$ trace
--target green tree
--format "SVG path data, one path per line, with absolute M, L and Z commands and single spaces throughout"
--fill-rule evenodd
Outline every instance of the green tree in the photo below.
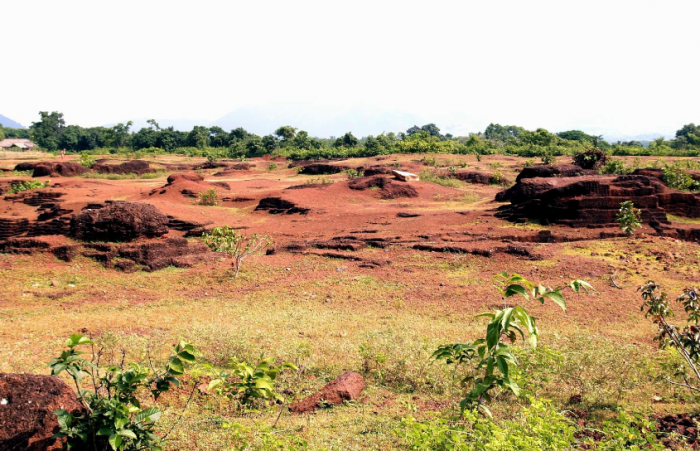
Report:
M 283 126 L 274 131 L 275 135 L 281 139 L 286 142 L 290 141 L 295 138 L 296 132 L 297 129 L 290 126 Z
M 133 125 L 133 121 L 129 121 L 126 123 L 119 123 L 111 128 L 109 131 L 110 142 L 112 146 L 116 149 L 127 146 L 130 138 L 129 129 Z
M 55 111 L 50 113 L 43 111 L 38 113 L 40 114 L 40 121 L 31 123 L 30 130 L 31 135 L 35 142 L 41 147 L 50 151 L 54 151 L 58 149 L 60 138 L 65 129 L 65 122 L 63 114 Z
M 188 133 L 187 138 L 187 145 L 192 147 L 203 148 L 209 146 L 209 138 L 210 132 L 208 128 L 203 126 L 194 126 L 192 130 Z
M 221 127 L 215 126 L 209 129 L 210 137 L 210 143 L 212 147 L 228 147 L 230 141 L 229 134 L 224 131 Z
M 276 137 L 272 135 L 267 135 L 262 138 L 262 144 L 268 152 L 272 152 L 273 151 L 280 146 Z
M 348 132 L 341 137 L 337 138 L 334 144 L 335 147 L 356 147 L 360 141 L 354 136 L 353 136 L 351 132 Z
M 700 146 L 700 125 L 696 125 L 692 123 L 684 125 L 680 130 L 676 131 L 676 141 L 677 147 L 681 148 L 692 147 Z
M 0 140 L 1 140 L 5 139 L 5 135 L 3 126 L 0 123 Z

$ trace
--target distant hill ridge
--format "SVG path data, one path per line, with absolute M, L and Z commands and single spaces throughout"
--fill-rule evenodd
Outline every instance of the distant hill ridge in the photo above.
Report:
M 26 128 L 21 124 L 5 116 L 0 114 L 0 123 L 3 127 L 14 128 L 18 128 L 22 129 Z

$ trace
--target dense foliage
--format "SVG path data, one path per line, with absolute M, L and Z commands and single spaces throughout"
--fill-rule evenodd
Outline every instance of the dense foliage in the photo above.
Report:
M 163 128 L 152 118 L 146 127 L 132 131 L 133 122 L 120 123 L 110 127 L 83 127 L 67 124 L 61 112 L 40 112 L 40 119 L 25 130 L 5 128 L 1 131 L 6 137 L 31 138 L 42 148 L 51 151 L 65 149 L 69 152 L 114 153 L 120 152 L 173 153 L 205 156 L 209 154 L 224 157 L 254 157 L 266 155 L 278 155 L 296 159 L 312 159 L 342 157 L 361 157 L 397 153 L 507 154 L 529 157 L 539 157 L 550 162 L 555 156 L 580 154 L 590 149 L 600 149 L 610 155 L 700 156 L 700 127 L 690 123 L 678 130 L 674 140 L 656 139 L 646 146 L 638 141 L 608 143 L 599 136 L 590 135 L 578 130 L 565 131 L 554 134 L 542 128 L 533 131 L 511 125 L 490 124 L 483 132 L 457 137 L 442 133 L 434 123 L 412 127 L 401 133 L 389 133 L 359 138 L 348 132 L 339 137 L 317 138 L 304 131 L 288 125 L 280 127 L 270 134 L 261 137 L 240 127 L 229 131 L 217 126 L 210 127 L 196 126 L 190 131 L 176 130 L 172 127 Z

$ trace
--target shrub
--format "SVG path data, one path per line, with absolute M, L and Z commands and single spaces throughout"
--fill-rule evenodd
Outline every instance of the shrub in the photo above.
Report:
M 667 186 L 674 189 L 686 191 L 695 191 L 700 190 L 700 182 L 696 181 L 688 174 L 677 165 L 667 165 L 663 170 L 663 179 Z
M 218 205 L 218 192 L 213 188 L 209 189 L 198 193 L 198 204 L 205 206 L 214 206 Z
M 360 170 L 350 168 L 345 171 L 348 177 L 348 179 L 354 179 L 362 176 L 363 174 L 364 173 Z
M 247 406 L 258 400 L 268 400 L 283 401 L 284 399 L 275 389 L 275 382 L 279 373 L 286 369 L 298 369 L 294 364 L 285 363 L 278 367 L 274 367 L 274 359 L 261 357 L 260 361 L 255 367 L 246 362 L 232 361 L 232 371 L 224 371 L 211 381 L 208 387 L 209 390 L 215 389 L 220 394 L 224 394 L 228 398 L 237 400 L 240 406 Z
M 263 251 L 273 243 L 270 237 L 254 234 L 249 237 L 237 233 L 236 230 L 228 226 L 214 227 L 210 233 L 203 233 L 202 237 L 205 244 L 212 250 L 218 252 L 222 252 L 233 258 L 232 265 L 235 271 L 234 278 L 237 278 L 243 261 L 252 255 L 259 253 Z
M 506 340 L 513 344 L 519 335 L 524 341 L 526 332 L 531 347 L 536 349 L 539 332 L 535 324 L 535 318 L 531 317 L 522 306 L 507 307 L 506 299 L 515 295 L 521 295 L 527 300 L 536 300 L 543 304 L 547 298 L 564 310 L 566 306 L 562 291 L 565 287 L 550 288 L 535 284 L 525 279 L 521 275 L 503 272 L 494 276 L 495 284 L 504 301 L 504 309 L 480 314 L 476 316 L 489 318 L 485 336 L 468 343 L 457 343 L 440 346 L 433 354 L 434 359 L 445 360 L 447 364 L 464 365 L 469 367 L 469 372 L 462 380 L 462 386 L 469 389 L 460 403 L 461 411 L 478 410 L 490 415 L 489 409 L 484 405 L 492 399 L 491 392 L 497 388 L 508 391 L 519 397 L 520 389 L 517 383 L 510 377 L 511 369 L 518 367 L 519 363 Z M 582 288 L 587 291 L 592 286 L 581 280 L 575 280 L 565 286 L 578 293 Z
M 552 165 L 556 162 L 556 158 L 553 153 L 549 152 L 550 151 L 546 151 L 541 153 L 540 157 L 543 164 L 551 166 Z
M 632 236 L 637 228 L 641 227 L 641 213 L 639 209 L 634 208 L 634 205 L 632 201 L 625 201 L 620 204 L 620 209 L 616 217 L 617 222 L 619 222 L 621 230 L 629 236 Z
M 14 194 L 25 191 L 45 188 L 49 186 L 50 180 L 43 182 L 36 180 L 30 180 L 26 181 L 13 182 L 10 187 L 5 194 Z
M 496 171 L 491 175 L 490 182 L 493 184 L 503 184 L 503 183 L 505 179 L 504 175 L 500 171 Z
M 607 160 L 605 164 L 598 169 L 598 174 L 610 174 L 623 175 L 631 173 L 631 169 L 625 166 L 624 162 L 621 159 L 613 158 Z
M 602 166 L 606 163 L 608 158 L 606 153 L 602 150 L 597 148 L 592 148 L 584 151 L 576 153 L 573 158 L 573 163 L 584 169 L 597 169 Z
M 645 285 L 639 288 L 644 302 L 641 308 L 645 313 L 645 317 L 652 317 L 652 321 L 658 326 L 658 332 L 654 340 L 658 342 L 660 348 L 672 347 L 676 350 L 691 371 L 690 375 L 685 371 L 681 370 L 672 376 L 682 377 L 682 382 L 675 382 L 666 377 L 668 383 L 683 387 L 695 392 L 700 392 L 700 352 L 700 290 L 696 288 L 685 288 L 680 296 L 676 300 L 683 308 L 687 316 L 685 323 L 682 328 L 669 322 L 669 320 L 673 315 L 666 292 L 657 293 L 658 285 L 651 280 Z M 694 383 L 689 380 L 694 379 Z
M 269 172 L 271 172 L 277 169 L 277 164 L 273 162 L 269 163 L 269 164 L 267 168 Z
M 524 163 L 524 167 L 532 167 L 534 165 L 534 161 L 531 159 L 527 159 Z
M 79 163 L 90 170 L 93 167 L 96 162 L 95 158 L 91 155 L 87 153 L 81 153 L 80 159 Z
M 56 437 L 67 437 L 67 449 L 87 449 L 101 451 L 113 450 L 118 451 L 159 450 L 164 439 L 155 434 L 156 423 L 162 412 L 156 407 L 143 408 L 142 404 L 145 400 L 138 397 L 145 393 L 150 393 L 155 401 L 173 386 L 179 386 L 179 376 L 184 374 L 185 364 L 195 362 L 195 353 L 192 345 L 182 342 L 175 346 L 166 366 L 160 371 L 133 363 L 125 366 L 123 362 L 119 365 L 108 367 L 103 374 L 99 367 L 99 360 L 103 350 L 95 351 L 94 342 L 84 335 L 74 333 L 66 343 L 68 349 L 49 363 L 52 376 L 65 372 L 71 377 L 77 389 L 79 399 L 87 409 L 87 413 L 74 415 L 60 409 L 55 412 L 60 427 Z M 92 390 L 80 390 L 80 383 L 86 375 L 92 384 Z M 91 346 L 91 360 L 81 357 L 86 353 L 75 349 L 81 346 Z

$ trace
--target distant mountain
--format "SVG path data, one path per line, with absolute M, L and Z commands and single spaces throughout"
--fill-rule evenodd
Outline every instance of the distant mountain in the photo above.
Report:
M 19 123 L 7 117 L 0 114 L 0 123 L 3 127 L 23 129 L 27 127 L 25 127 Z
M 281 103 L 264 106 L 253 106 L 239 108 L 210 123 L 209 126 L 219 126 L 226 130 L 242 127 L 248 131 L 260 135 L 272 134 L 279 126 L 289 125 L 308 132 L 312 136 L 324 138 L 335 136 L 340 136 L 349 131 L 357 137 L 380 134 L 384 132 L 399 132 L 404 131 L 414 125 L 421 126 L 431 121 L 416 115 L 368 106 L 333 107 L 302 103 Z

